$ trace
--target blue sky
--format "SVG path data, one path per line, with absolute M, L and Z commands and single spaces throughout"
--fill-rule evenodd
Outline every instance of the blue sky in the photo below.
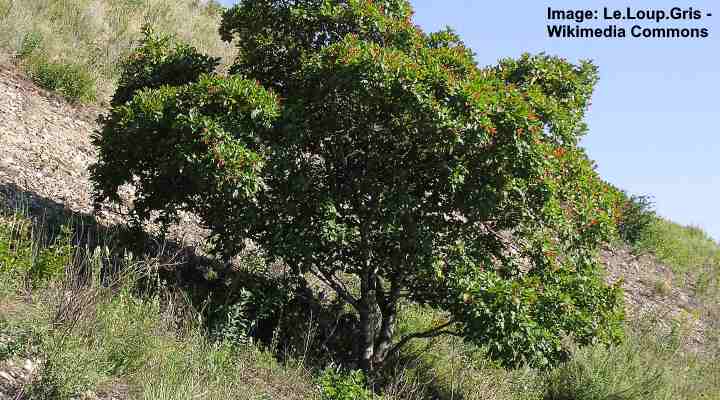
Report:
M 711 0 L 639 0 L 533 1 L 509 0 L 494 2 L 471 0 L 411 0 L 416 12 L 414 21 L 426 31 L 436 31 L 449 24 L 475 52 L 480 65 L 494 64 L 499 58 L 516 57 L 525 52 L 544 52 L 574 60 L 591 59 L 599 66 L 600 78 L 587 119 L 591 131 L 582 142 L 592 159 L 596 160 L 600 174 L 611 183 L 632 193 L 651 195 L 659 214 L 679 223 L 700 226 L 720 241 L 720 131 L 718 127 L 720 116 L 720 4 Z M 692 21 L 620 21 L 615 24 L 627 29 L 636 24 L 651 27 L 706 27 L 710 37 L 702 39 L 569 39 L 547 38 L 547 7 L 558 9 L 597 9 L 602 17 L 604 7 L 615 9 L 669 9 L 676 7 L 702 10 L 703 19 Z M 234 1 L 223 0 L 226 6 Z M 600 22 L 604 27 L 612 22 Z

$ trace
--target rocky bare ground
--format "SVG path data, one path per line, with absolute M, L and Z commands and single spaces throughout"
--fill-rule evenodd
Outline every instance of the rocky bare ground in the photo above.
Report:
M 102 110 L 96 108 L 73 106 L 37 87 L 22 76 L 12 65 L 0 65 L 0 201 L 12 206 L 19 203 L 34 209 L 56 208 L 94 216 L 100 224 L 107 225 L 122 223 L 124 218 L 121 210 L 105 207 L 98 212 L 93 212 L 88 167 L 95 161 L 96 153 L 91 143 L 91 136 L 97 128 L 95 120 Z M 626 247 L 605 248 L 600 254 L 608 272 L 608 280 L 612 282 L 622 279 L 627 311 L 631 316 L 647 313 L 660 316 L 669 331 L 675 322 L 682 322 L 688 334 L 685 339 L 690 349 L 702 349 L 705 328 L 710 323 L 698 310 L 700 303 L 690 292 L 674 285 L 672 272 L 649 255 L 638 256 Z M 0 400 L 14 398 L 33 377 L 41 363 L 40 359 L 26 359 L 0 362 Z M 196 243 L 202 242 L 204 231 L 189 217 L 174 230 L 174 237 Z M 118 395 L 109 393 L 104 399 L 123 398 L 121 389 Z
M 34 380 L 39 379 L 39 372 L 42 370 L 43 362 L 41 358 L 25 358 L 23 359 L 11 359 L 0 362 L 0 400 L 21 400 L 30 399 L 32 394 L 28 393 L 29 386 Z M 129 398 L 129 389 L 127 384 L 120 382 L 112 382 L 105 388 L 97 392 L 89 391 L 79 394 L 73 399 L 82 400 L 125 400 Z M 0 338 L 0 343 L 3 339 L 4 338 Z
M 91 215 L 102 225 L 109 226 L 122 223 L 126 220 L 124 210 L 108 205 L 94 211 L 91 193 L 92 189 L 88 167 L 96 160 L 96 151 L 91 142 L 91 137 L 97 129 L 96 119 L 103 110 L 95 107 L 75 106 L 37 87 L 9 64 L 0 64 L 0 200 L 11 205 L 40 210 L 49 209 L 65 210 L 84 215 Z M 171 232 L 172 238 L 189 244 L 200 242 L 205 235 L 191 216 L 185 215 L 181 224 L 174 227 Z M 130 202 L 132 198 L 131 189 L 121 195 Z M 149 230 L 157 230 L 156 226 L 148 226 Z
M 645 254 L 636 254 L 626 246 L 620 245 L 613 248 L 606 248 L 601 251 L 600 257 L 608 273 L 607 278 L 609 282 L 622 281 L 626 311 L 629 318 L 637 318 L 641 316 L 648 316 L 657 320 L 667 334 L 679 328 L 683 333 L 682 338 L 687 349 L 696 352 L 705 350 L 706 340 L 706 333 L 709 329 L 712 322 L 711 317 L 703 312 L 703 305 L 701 300 L 695 297 L 692 293 L 676 284 L 674 275 L 670 268 L 657 261 L 653 256 Z
M 35 380 L 40 364 L 40 360 L 34 359 L 24 359 L 19 361 L 15 360 L 7 360 L 0 362 L 0 400 L 20 399 L 25 398 L 25 389 L 34 378 Z M 0 338 L 0 341 L 9 339 L 6 338 Z
M 94 121 L 98 110 L 76 108 L 34 86 L 11 67 L 0 66 L 0 170 L 0 183 L 9 195 L 11 187 L 36 195 L 27 201 L 36 202 L 42 200 L 80 212 L 87 213 L 92 212 L 87 168 L 96 156 L 90 141 L 90 135 L 95 127 Z M 39 206 L 43 204 L 29 204 Z

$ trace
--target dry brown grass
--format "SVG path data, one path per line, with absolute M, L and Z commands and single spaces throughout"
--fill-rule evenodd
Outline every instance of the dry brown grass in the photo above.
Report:
M 232 60 L 233 48 L 221 41 L 217 32 L 219 16 L 214 8 L 206 6 L 206 2 L 191 0 L 0 0 L 0 54 L 0 62 L 23 55 L 27 69 L 38 67 L 32 63 L 39 58 L 48 62 L 77 66 L 81 72 L 87 73 L 95 83 L 98 101 L 102 102 L 112 94 L 119 72 L 118 63 L 131 49 L 134 42 L 141 36 L 141 28 L 147 24 L 161 32 L 171 33 L 199 48 L 202 52 Z

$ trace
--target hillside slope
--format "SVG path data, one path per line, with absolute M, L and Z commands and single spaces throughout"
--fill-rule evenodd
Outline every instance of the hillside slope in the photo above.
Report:
M 29 208 L 32 213 L 41 214 L 62 210 L 84 215 L 91 215 L 102 225 L 124 224 L 123 211 L 104 206 L 99 212 L 93 212 L 88 168 L 95 160 L 96 154 L 90 139 L 97 126 L 95 120 L 102 110 L 98 108 L 75 106 L 37 87 L 12 65 L 0 65 L 0 133 L 0 206 L 13 209 L 19 206 Z M 601 256 L 608 273 L 608 280 L 612 282 L 622 279 L 627 310 L 631 320 L 641 315 L 651 315 L 659 318 L 660 325 L 670 332 L 680 327 L 687 335 L 680 335 L 686 348 L 693 351 L 702 351 L 707 348 L 707 333 L 715 322 L 704 306 L 703 300 L 686 287 L 679 284 L 671 269 L 650 255 L 636 255 L 627 245 L 617 244 L 602 250 Z M 0 399 L 4 398 L 1 387 L 10 387 L 10 382 L 23 382 L 23 377 L 32 373 L 36 360 L 26 360 L 31 363 L 29 368 L 5 364 L 0 365 Z M 203 239 L 203 231 L 189 216 L 171 233 L 177 238 L 199 245 Z M 104 398 L 128 398 L 126 393 L 117 397 L 110 395 Z M 121 384 L 115 388 L 119 393 L 125 390 Z M 126 197 L 131 200 L 132 194 L 128 192 Z
M 4 149 L 0 162 L 0 191 L 4 193 L 5 201 L 12 199 L 15 193 L 26 193 L 32 207 L 64 207 L 78 213 L 89 214 L 93 212 L 88 167 L 95 159 L 95 151 L 89 139 L 97 127 L 94 121 L 101 110 L 94 108 L 72 106 L 36 87 L 10 66 L 0 66 L 0 92 L 5 94 L 0 100 L 0 148 Z M 651 313 L 663 316 L 669 328 L 670 321 L 686 321 L 691 333 L 687 339 L 694 349 L 703 342 L 703 331 L 708 323 L 696 314 L 700 303 L 688 290 L 675 286 L 672 271 L 649 255 L 637 256 L 625 245 L 618 244 L 613 248 L 605 248 L 600 255 L 607 269 L 609 281 L 622 280 L 629 315 Z M 191 237 L 196 242 L 203 240 L 199 229 L 189 221 L 181 225 L 176 233 L 180 237 Z M 104 209 L 95 215 L 103 224 L 123 223 L 122 215 Z

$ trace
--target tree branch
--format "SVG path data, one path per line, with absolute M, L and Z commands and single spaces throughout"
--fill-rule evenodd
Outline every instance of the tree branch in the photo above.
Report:
M 457 321 L 451 318 L 451 320 L 443 324 L 422 332 L 418 332 L 411 334 L 405 336 L 389 350 L 386 357 L 391 357 L 396 353 L 403 347 L 409 343 L 412 339 L 430 338 L 446 334 L 458 336 L 459 334 L 453 331 L 443 330 L 456 323 Z
M 332 274 L 322 271 L 318 269 L 313 271 L 312 268 L 310 272 L 324 283 L 330 287 L 344 300 L 358 310 L 360 307 L 359 300 L 353 297 L 346 289 L 343 284 L 337 282 Z

